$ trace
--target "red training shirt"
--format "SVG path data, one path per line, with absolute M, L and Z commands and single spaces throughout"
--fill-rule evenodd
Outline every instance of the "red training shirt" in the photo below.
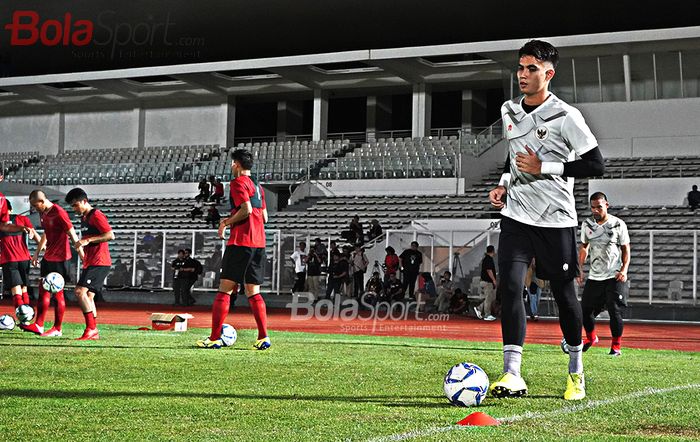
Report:
M 105 215 L 101 211 L 93 208 L 89 213 L 81 217 L 81 225 L 82 239 L 98 236 L 112 230 Z M 92 243 L 84 247 L 85 258 L 82 264 L 83 269 L 93 266 L 111 266 L 112 262 L 107 241 L 98 243 Z
M 245 175 L 241 175 L 230 182 L 230 197 L 235 207 L 231 213 L 235 214 L 243 203 L 250 200 L 252 207 L 252 213 L 244 220 L 231 226 L 231 231 L 229 240 L 226 245 L 232 245 L 256 248 L 265 248 L 266 244 L 263 216 L 263 211 L 266 207 L 263 190 L 261 186 L 255 184 L 249 176 Z M 254 207 L 257 205 L 261 205 L 261 207 Z
M 6 232 L 0 232 L 0 245 L 1 249 L 0 256 L 0 264 L 11 262 L 16 262 L 27 261 L 31 259 L 27 245 L 26 234 L 21 231 L 12 233 Z M 8 217 L 13 224 L 33 228 L 31 221 L 26 216 L 20 215 L 13 215 Z
M 47 211 L 40 214 L 41 225 L 46 236 L 46 250 L 44 256 L 44 260 L 52 262 L 63 262 L 71 259 L 71 249 L 69 239 L 67 233 L 73 226 L 71 221 L 66 211 L 56 203 Z

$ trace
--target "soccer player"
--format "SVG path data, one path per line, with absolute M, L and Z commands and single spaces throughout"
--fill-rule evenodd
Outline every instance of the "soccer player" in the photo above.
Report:
M 75 244 L 79 240 L 69 216 L 65 210 L 60 206 L 51 202 L 42 190 L 33 190 L 29 196 L 29 201 L 33 208 L 39 212 L 41 225 L 44 231 L 32 260 L 32 265 L 38 266 L 40 253 L 45 249 L 45 253 L 40 265 L 39 298 L 35 323 L 31 325 L 33 331 L 41 333 L 41 337 L 62 337 L 62 322 L 66 307 L 63 289 L 53 295 L 56 302 L 53 328 L 43 333 L 44 321 L 49 308 L 51 293 L 43 288 L 42 279 L 52 272 L 62 275 L 65 281 L 70 281 L 67 263 L 71 258 L 71 247 L 69 239 Z
M 526 315 L 522 295 L 526 273 L 532 258 L 536 257 L 538 278 L 550 280 L 553 294 L 559 309 L 559 323 L 570 350 L 567 384 L 564 396 L 565 400 L 580 400 L 586 396 L 581 353 L 583 345 L 581 341 L 582 318 L 581 307 L 576 296 L 574 278 L 578 275 L 576 233 L 578 223 L 573 192 L 573 178 L 603 175 L 604 162 L 594 137 L 579 111 L 549 92 L 549 84 L 554 76 L 559 56 L 556 48 L 544 41 L 532 40 L 520 48 L 517 75 L 522 96 L 505 102 L 501 110 L 505 135 L 508 142 L 508 158 L 498 186 L 489 192 L 490 203 L 501 211 L 502 216 L 498 255 L 500 274 L 498 292 L 502 301 L 503 375 L 489 387 L 495 397 L 516 397 L 527 394 L 527 386 L 521 375 L 521 362 L 526 329 Z
M 33 228 L 31 221 L 26 216 L 11 214 L 12 206 L 9 200 L 4 200 L 3 204 L 7 211 L 8 220 L 5 224 L 6 227 L 13 226 L 15 231 L 0 231 L 0 263 L 2 267 L 4 288 L 8 288 L 13 297 L 13 304 L 16 308 L 20 305 L 29 304 L 29 299 L 27 288 L 30 264 L 30 255 L 27 245 L 27 237 L 39 243 L 39 236 Z M 41 331 L 34 330 L 33 324 L 27 325 L 20 324 L 20 328 L 40 335 Z
M 96 323 L 97 314 L 94 301 L 95 295 L 101 292 L 105 279 L 109 273 L 112 263 L 107 242 L 116 238 L 104 214 L 99 210 L 93 208 L 89 202 L 86 192 L 80 188 L 74 188 L 66 195 L 65 200 L 81 218 L 81 238 L 75 243 L 74 247 L 79 254 L 84 254 L 80 278 L 75 288 L 76 297 L 85 317 L 86 327 L 83 334 L 78 340 L 96 340 L 100 338 Z
M 590 269 L 582 297 L 583 326 L 586 332 L 586 338 L 583 344 L 583 352 L 599 341 L 595 328 L 595 317 L 606 307 L 609 313 L 612 342 L 609 354 L 613 356 L 621 356 L 621 338 L 623 330 L 622 308 L 626 305 L 625 293 L 628 269 L 630 262 L 630 240 L 626 224 L 620 219 L 608 213 L 609 204 L 605 193 L 597 192 L 590 196 L 592 216 L 583 221 L 581 227 L 581 245 L 579 249 L 579 265 L 580 273 L 577 279 L 580 286 L 583 281 L 583 265 L 587 257 L 590 257 Z
M 266 243 L 264 225 L 268 221 L 268 216 L 262 187 L 251 178 L 251 170 L 253 166 L 253 158 L 251 153 L 243 148 L 233 152 L 231 169 L 234 177 L 230 184 L 230 196 L 233 206 L 232 215 L 220 221 L 218 232 L 220 238 L 224 239 L 226 227 L 232 228 L 223 257 L 219 288 L 212 307 L 212 329 L 209 337 L 196 343 L 200 348 L 220 348 L 224 345 L 220 338 L 222 326 L 229 311 L 231 293 L 238 294 L 239 286 L 243 285 L 258 328 L 258 337 L 253 347 L 258 350 L 267 350 L 271 345 L 267 332 L 266 304 L 260 293 L 260 286 L 263 281 L 263 268 L 266 257 L 265 252 Z

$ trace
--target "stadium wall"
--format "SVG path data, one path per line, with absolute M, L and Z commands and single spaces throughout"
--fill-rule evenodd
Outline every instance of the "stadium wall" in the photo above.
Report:
M 651 179 L 647 178 L 627 179 L 601 179 L 589 180 L 589 195 L 598 191 L 602 191 L 607 195 L 611 205 L 616 206 L 638 205 L 659 206 L 679 206 L 688 204 L 686 198 L 693 185 L 700 185 L 700 177 L 690 177 L 688 178 L 657 178 Z
M 124 148 L 138 146 L 139 126 L 139 109 L 96 109 L 91 111 L 69 112 L 65 113 L 65 150 L 115 148 Z
M 150 102 L 142 107 L 117 105 L 69 107 L 62 115 L 57 111 L 53 113 L 0 115 L 0 152 L 38 151 L 44 155 L 57 153 L 61 150 L 120 148 L 150 146 L 215 144 L 226 145 L 227 115 L 226 103 L 200 100 L 187 100 L 188 106 L 175 105 L 172 101 Z
M 465 192 L 464 179 L 454 178 L 434 178 L 432 179 L 377 179 L 312 181 L 303 183 L 296 188 L 290 198 L 290 203 L 294 204 L 307 197 L 357 196 L 426 195 L 445 195 Z
M 31 115 L 8 115 L 0 117 L 0 152 L 15 152 L 38 151 L 42 154 L 57 154 L 58 148 L 60 118 L 58 113 L 42 113 Z
M 700 119 L 700 98 L 596 103 L 580 103 L 575 106 L 581 110 L 593 132 L 597 137 L 604 156 L 611 157 L 696 156 L 700 153 L 700 127 L 696 124 Z

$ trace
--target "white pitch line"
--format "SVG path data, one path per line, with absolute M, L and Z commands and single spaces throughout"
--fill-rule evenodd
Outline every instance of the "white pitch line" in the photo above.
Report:
M 678 386 L 660 389 L 656 388 L 649 388 L 622 396 L 609 399 L 590 401 L 552 411 L 544 412 L 527 412 L 523 414 L 497 419 L 502 423 L 511 423 L 526 419 L 541 418 L 547 418 L 576 412 L 591 409 L 618 402 L 682 390 L 693 389 L 700 389 L 700 384 L 688 384 L 686 385 Z M 475 428 L 469 426 L 450 425 L 441 427 L 433 427 L 422 430 L 416 430 L 392 435 L 369 439 L 368 442 L 379 442 L 402 441 L 442 433 L 454 431 L 462 431 Z

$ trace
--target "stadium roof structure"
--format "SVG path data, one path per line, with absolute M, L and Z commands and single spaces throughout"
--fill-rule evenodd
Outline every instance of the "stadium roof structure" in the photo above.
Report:
M 486 82 L 501 82 L 511 73 L 516 51 L 527 39 L 511 39 L 490 41 L 381 49 L 371 49 L 301 55 L 91 71 L 0 78 L 0 109 L 64 105 L 115 104 L 137 100 L 186 99 L 276 94 L 307 93 L 317 90 L 350 91 L 384 88 L 405 88 L 415 84 L 482 85 Z M 700 50 L 700 26 L 543 37 L 557 46 L 564 57 L 628 54 L 669 50 Z

